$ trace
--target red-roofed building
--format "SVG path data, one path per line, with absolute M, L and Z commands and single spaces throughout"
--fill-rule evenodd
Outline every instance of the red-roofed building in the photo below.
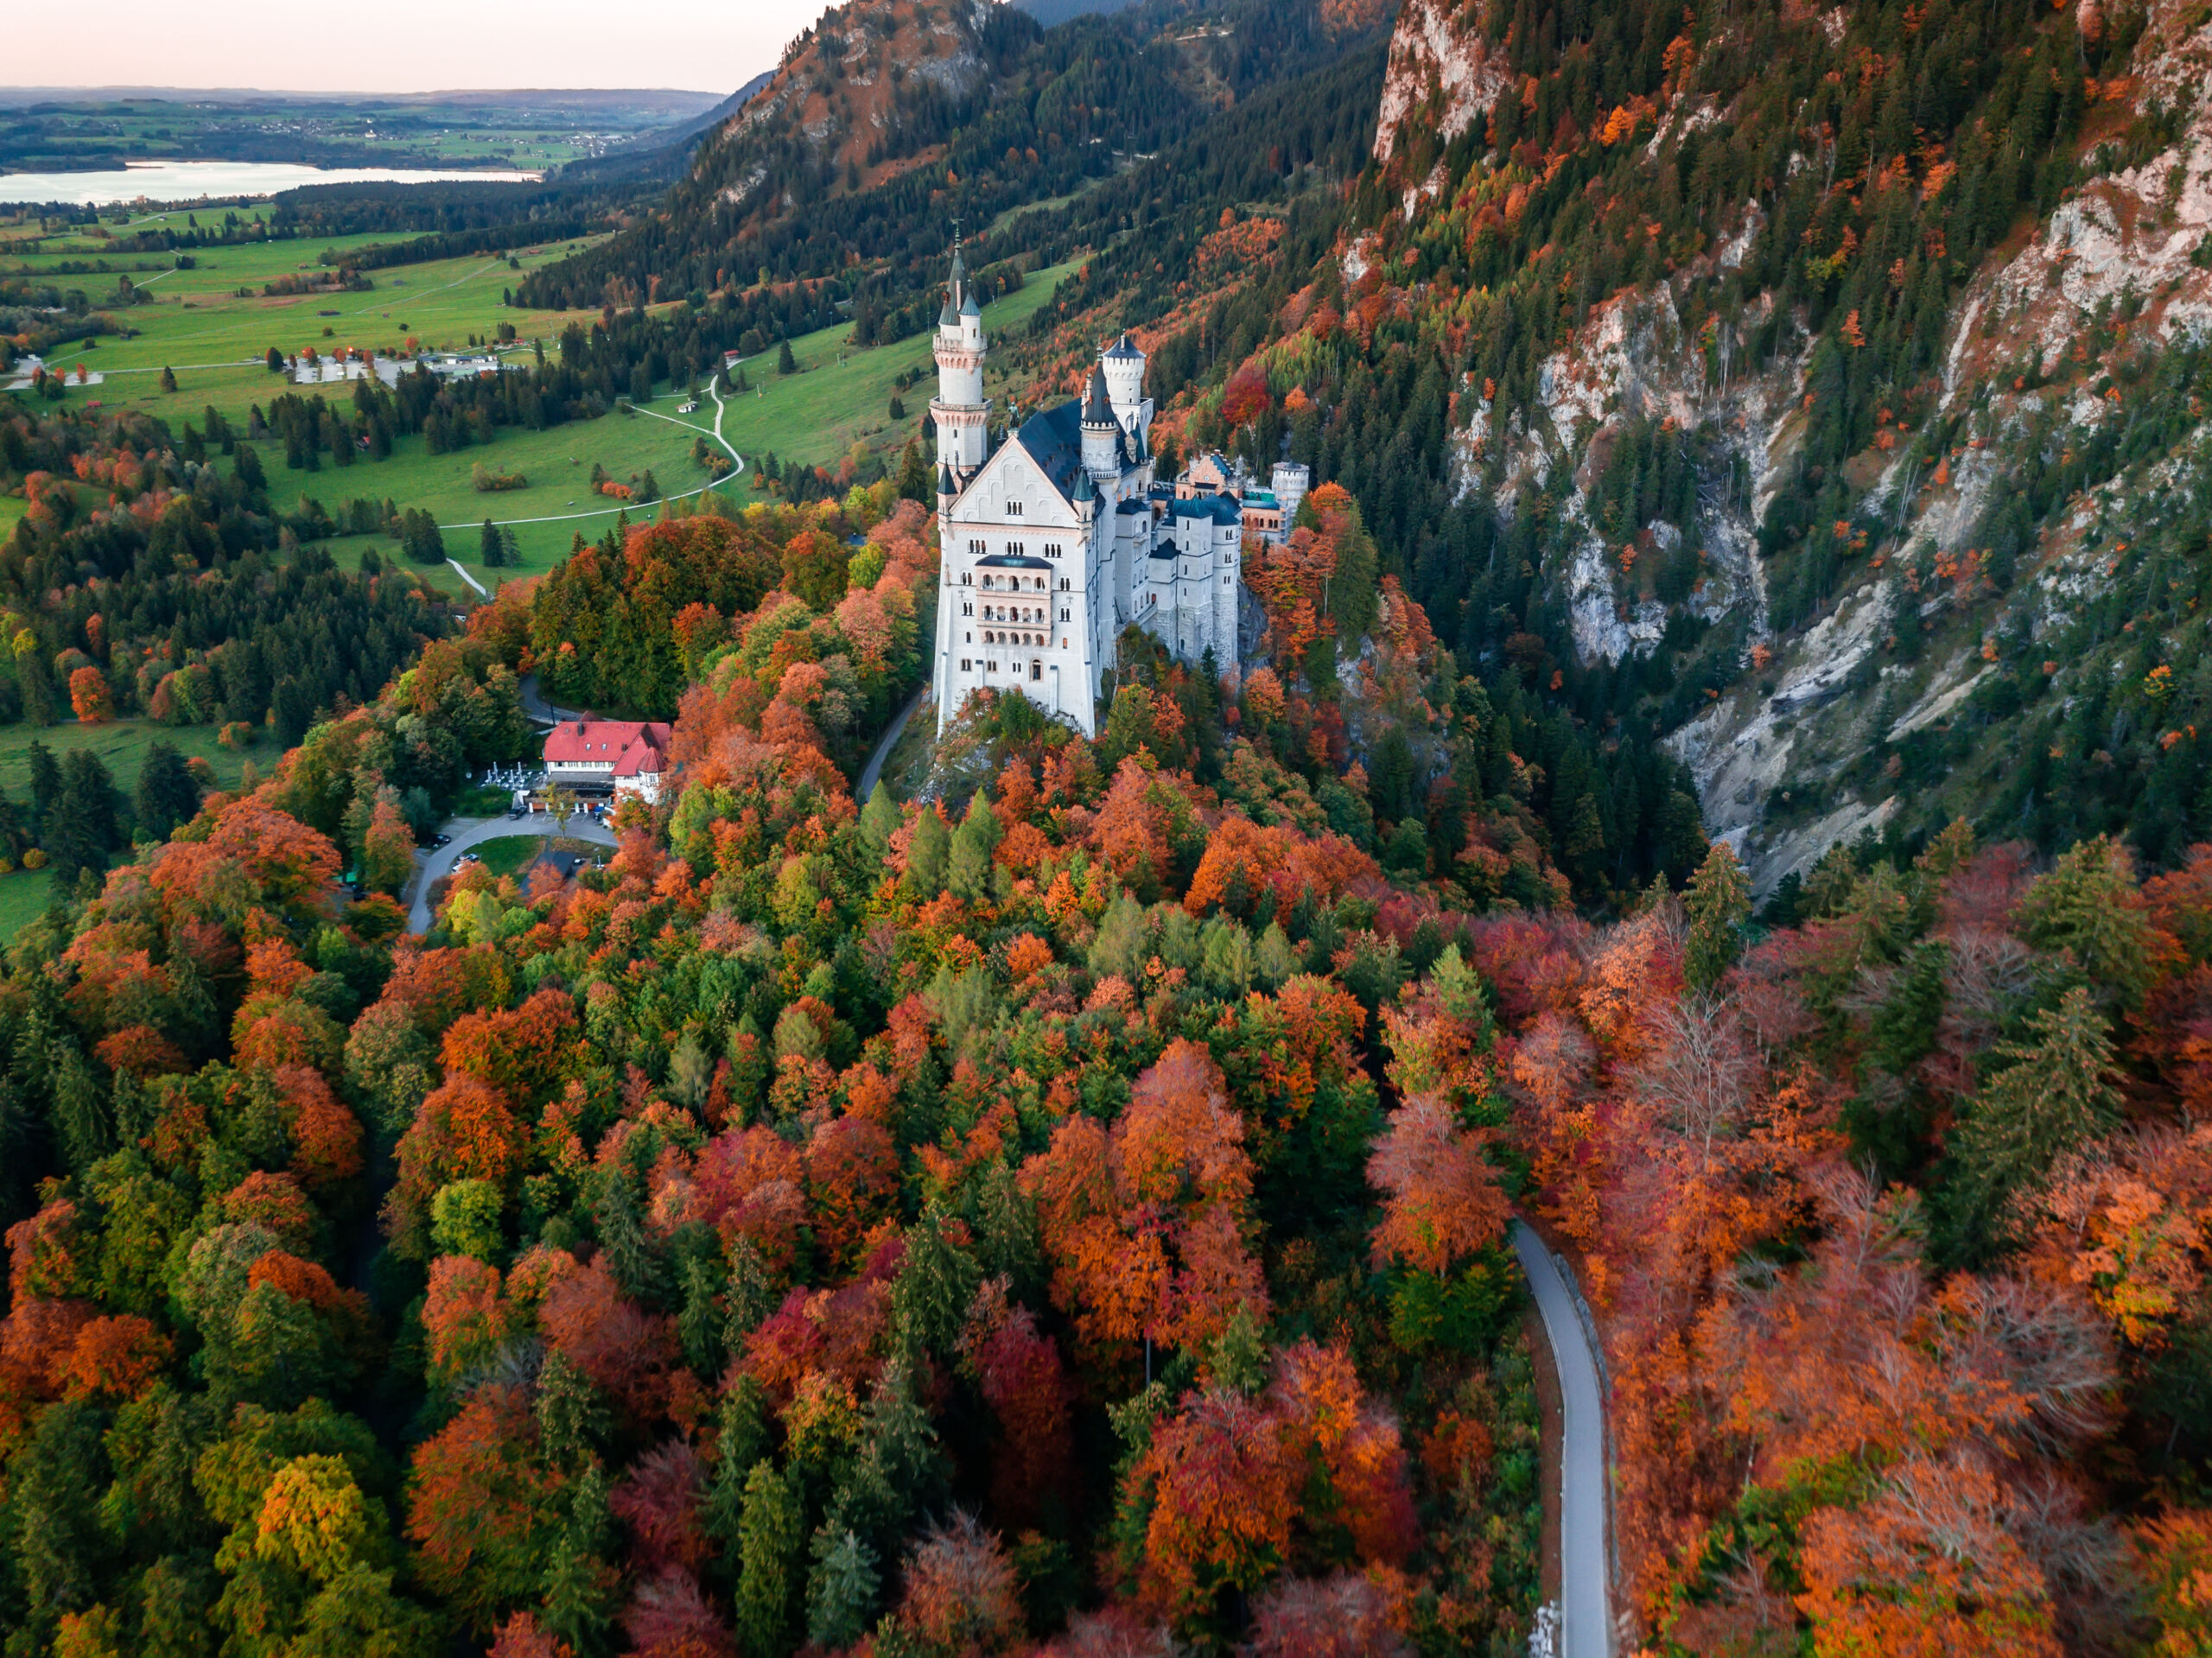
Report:
M 671 731 L 667 723 L 587 720 L 560 722 L 546 737 L 543 753 L 548 786 L 563 786 L 578 793 L 640 797 L 650 804 L 658 803 Z

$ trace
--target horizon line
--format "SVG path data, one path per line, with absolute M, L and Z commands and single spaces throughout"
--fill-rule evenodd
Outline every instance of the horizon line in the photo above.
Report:
M 104 92 L 146 95 L 170 92 L 203 97 L 220 94 L 325 99 L 391 98 L 434 98 L 493 94 L 630 93 L 656 93 L 722 98 L 729 94 L 708 89 L 668 86 L 490 86 L 442 88 L 415 92 L 398 92 L 358 89 L 312 90 L 240 86 L 189 86 L 127 83 L 102 83 L 78 85 L 29 84 L 0 86 L 0 98 L 13 94 Z

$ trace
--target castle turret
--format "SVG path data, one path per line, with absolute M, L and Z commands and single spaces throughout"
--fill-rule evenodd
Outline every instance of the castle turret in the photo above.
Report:
M 1153 407 L 1141 393 L 1147 359 L 1125 332 L 1099 359 L 1108 391 L 1109 401 L 1118 423 L 1135 440 L 1140 453 L 1145 452 Z
M 1123 432 L 1111 407 L 1103 368 L 1095 365 L 1079 417 L 1083 461 L 1087 474 L 1101 479 L 1117 476 L 1121 470 L 1121 439 Z
M 962 477 L 973 473 L 988 458 L 989 403 L 983 391 L 983 367 L 988 351 L 978 308 L 968 283 L 959 246 L 956 238 L 946 299 L 934 340 L 934 354 L 939 374 L 938 395 L 931 403 L 931 415 L 937 429 L 938 458 Z

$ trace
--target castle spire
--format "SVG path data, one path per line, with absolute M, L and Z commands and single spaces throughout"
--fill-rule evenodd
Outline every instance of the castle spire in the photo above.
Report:
M 958 224 L 956 220 L 946 301 L 939 318 L 934 354 L 938 372 L 938 394 L 931 404 L 931 418 L 937 429 L 938 454 L 957 478 L 967 477 L 987 459 L 989 403 L 983 391 L 983 365 L 988 348 L 974 295 L 969 287 Z

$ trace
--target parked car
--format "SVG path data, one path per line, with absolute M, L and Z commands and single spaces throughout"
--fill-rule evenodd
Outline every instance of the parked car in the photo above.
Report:
M 506 815 L 510 821 L 518 820 L 526 815 L 524 809 L 519 806 L 511 807 Z
M 448 835 L 442 833 L 434 837 L 431 842 L 432 848 L 442 848 L 451 843 L 452 837 Z

